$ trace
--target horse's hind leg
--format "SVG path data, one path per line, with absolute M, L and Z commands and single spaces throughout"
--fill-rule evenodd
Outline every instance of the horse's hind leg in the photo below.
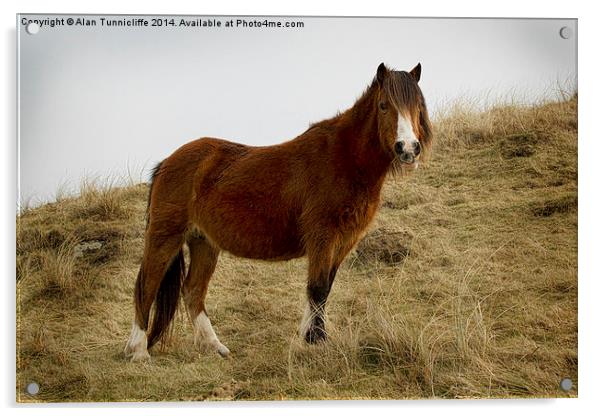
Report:
M 189 237 L 187 241 L 190 251 L 190 265 L 187 276 L 183 285 L 183 292 L 184 298 L 193 326 L 195 345 L 205 345 L 216 351 L 223 357 L 228 356 L 230 352 L 228 348 L 221 343 L 214 331 L 205 309 L 205 299 L 207 292 L 209 283 L 216 266 L 219 254 L 219 249 L 214 247 L 202 236 L 197 235 Z
M 168 236 L 156 235 L 150 226 L 146 240 L 145 249 L 142 262 L 135 286 L 135 315 L 130 336 L 124 351 L 126 357 L 130 357 L 132 361 L 136 361 L 150 358 L 148 351 L 148 343 L 147 334 L 150 311 L 159 291 L 162 282 L 168 270 L 172 268 L 183 242 L 182 235 L 178 233 Z M 177 298 L 173 301 L 177 302 Z

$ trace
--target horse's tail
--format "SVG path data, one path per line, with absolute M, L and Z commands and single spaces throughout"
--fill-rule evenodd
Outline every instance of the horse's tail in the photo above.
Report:
M 150 207 L 152 194 L 153 190 L 153 186 L 155 182 L 155 180 L 158 175 L 164 161 L 160 161 L 162 162 L 158 162 L 152 170 L 148 196 L 147 201 L 146 213 L 145 214 L 146 226 L 148 229 L 148 226 L 150 218 Z
M 173 319 L 179 300 L 181 286 L 184 276 L 185 265 L 183 252 L 181 248 L 173 258 L 167 270 L 163 276 L 156 296 L 154 300 L 155 308 L 148 337 L 148 349 L 163 338 Z M 161 169 L 163 161 L 157 164 L 152 171 L 150 185 L 146 215 L 146 224 L 147 230 L 150 220 L 150 208 L 154 187 L 155 181 Z M 140 269 L 135 292 L 136 311 L 141 311 L 143 307 L 143 277 L 144 263 Z
M 185 267 L 183 251 L 180 249 L 178 253 L 173 259 L 162 280 L 155 300 L 155 311 L 152 322 L 150 326 L 150 332 L 148 336 L 148 348 L 152 347 L 156 343 L 163 338 L 174 317 L 178 304 Z

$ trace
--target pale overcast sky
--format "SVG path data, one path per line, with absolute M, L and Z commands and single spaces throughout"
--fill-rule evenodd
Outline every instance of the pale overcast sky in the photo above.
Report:
M 434 111 L 459 97 L 489 97 L 490 101 L 513 94 L 530 102 L 551 95 L 558 82 L 576 82 L 576 20 L 528 19 L 332 18 L 267 18 L 275 22 L 303 22 L 304 28 L 225 28 L 226 22 L 237 17 L 216 17 L 222 28 L 160 27 L 102 27 L 98 16 L 89 16 L 97 21 L 96 27 L 68 26 L 42 27 L 36 35 L 29 35 L 19 21 L 20 131 L 20 186 L 22 199 L 35 203 L 53 199 L 61 185 L 74 189 L 84 176 L 122 176 L 130 169 L 137 179 L 142 168 L 144 181 L 150 168 L 185 142 L 207 135 L 255 145 L 275 144 L 292 138 L 303 132 L 308 125 L 350 107 L 372 79 L 380 61 L 394 68 L 408 70 L 420 61 L 423 67 L 421 85 L 429 107 Z M 56 16 L 24 15 L 27 19 L 65 18 L 78 16 Z M 569 27 L 573 33 L 568 40 L 560 37 L 560 28 Z M 176 26 L 182 17 L 174 17 Z

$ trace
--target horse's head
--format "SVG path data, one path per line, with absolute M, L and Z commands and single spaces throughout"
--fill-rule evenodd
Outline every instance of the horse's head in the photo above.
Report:
M 374 104 L 377 112 L 379 139 L 386 152 L 391 154 L 393 160 L 398 164 L 415 167 L 418 161 L 430 148 L 432 136 L 432 130 L 424 98 L 418 84 L 421 73 L 421 65 L 419 64 L 409 72 L 389 70 L 382 62 L 377 69 L 376 80 L 379 86 L 377 97 Z

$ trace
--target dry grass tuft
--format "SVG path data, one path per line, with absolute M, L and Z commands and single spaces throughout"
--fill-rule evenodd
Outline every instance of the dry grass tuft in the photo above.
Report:
M 529 157 L 535 154 L 535 146 L 538 141 L 537 135 L 533 133 L 523 133 L 519 134 L 507 135 L 502 141 L 500 141 L 501 152 L 505 159 L 510 159 L 516 157 Z
M 535 204 L 532 209 L 534 216 L 548 217 L 556 213 L 566 213 L 572 211 L 576 211 L 578 202 L 576 195 L 563 195 L 563 196 L 551 199 L 546 200 Z
M 354 258 L 353 263 L 359 265 L 372 265 L 376 262 L 381 262 L 390 266 L 400 264 L 410 253 L 410 248 L 412 240 L 412 234 L 402 231 L 392 231 L 385 228 L 379 228 L 368 234 L 364 237 L 362 241 L 357 245 Z
M 102 221 L 114 219 L 129 219 L 132 212 L 128 205 L 124 203 L 127 196 L 126 191 L 115 187 L 110 184 L 100 186 L 95 182 L 85 181 L 82 185 L 80 193 L 80 205 L 72 213 L 79 218 L 91 218 Z
M 18 401 L 245 400 L 344 398 L 398 399 L 408 398 L 571 397 L 577 396 L 577 97 L 569 97 L 558 102 L 531 106 L 503 105 L 482 113 L 457 105 L 435 123 L 436 137 L 432 160 L 412 175 L 396 178 L 385 185 L 383 207 L 372 230 L 340 268 L 327 307 L 328 342 L 309 347 L 295 333 L 303 311 L 307 263 L 303 259 L 280 263 L 265 263 L 221 255 L 206 303 L 217 333 L 233 353 L 228 360 L 192 348 L 191 328 L 182 309 L 178 312 L 173 338 L 165 351 L 154 350 L 149 364 L 128 363 L 121 354 L 133 316 L 132 294 L 143 245 L 147 185 L 120 188 L 85 185 L 81 196 L 25 210 L 18 216 L 17 252 L 18 338 L 17 389 Z M 25 385 L 33 380 L 40 384 L 40 394 L 34 398 L 24 393 Z M 558 389 L 561 378 L 570 377 L 575 386 L 568 394 Z
M 76 264 L 75 249 L 78 243 L 75 239 L 69 238 L 62 243 L 55 251 L 46 251 L 41 253 L 39 257 L 39 265 L 40 273 L 37 273 L 42 285 L 41 296 L 65 296 L 77 289 L 82 290 L 84 286 L 85 277 L 79 271 Z

